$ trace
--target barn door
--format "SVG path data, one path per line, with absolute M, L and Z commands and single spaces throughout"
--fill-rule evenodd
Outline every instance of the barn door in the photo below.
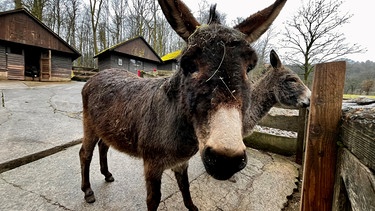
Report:
M 51 51 L 49 50 L 41 53 L 40 66 L 40 80 L 43 81 L 49 81 L 51 77 Z
M 24 72 L 25 63 L 24 62 L 24 57 L 21 51 L 21 54 L 9 53 L 7 55 L 7 67 L 8 71 L 7 76 L 8 79 L 17 80 L 23 80 L 25 79 Z

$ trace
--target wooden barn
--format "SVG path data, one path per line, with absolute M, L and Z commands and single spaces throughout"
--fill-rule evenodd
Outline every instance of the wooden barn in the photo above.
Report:
M 153 49 L 146 41 L 143 37 L 139 36 L 120 43 L 102 51 L 93 57 L 97 58 L 99 71 L 110 68 L 116 68 L 125 69 L 137 74 L 138 70 L 145 71 L 145 72 L 150 71 L 156 70 L 158 66 L 162 61 L 158 55 Z
M 0 12 L 0 79 L 28 80 L 49 81 L 70 81 L 73 61 L 80 57 L 80 53 L 29 12 L 25 9 L 17 9 L 3 12 Z
M 177 51 L 172 52 L 165 55 L 161 57 L 163 63 L 161 63 L 158 67 L 159 70 L 163 70 L 176 71 L 178 68 L 179 67 L 178 60 L 181 54 L 181 50 L 177 50 Z

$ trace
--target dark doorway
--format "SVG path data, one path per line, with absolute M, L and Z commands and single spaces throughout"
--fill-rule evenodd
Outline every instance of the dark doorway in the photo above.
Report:
M 39 80 L 40 72 L 40 58 L 41 52 L 39 49 L 35 48 L 25 48 L 25 55 L 24 53 L 25 59 L 25 76 L 27 77 L 31 77 L 33 81 L 34 80 Z

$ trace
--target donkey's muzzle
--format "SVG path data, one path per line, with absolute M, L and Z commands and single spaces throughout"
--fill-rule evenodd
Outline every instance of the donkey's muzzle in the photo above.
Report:
M 302 107 L 305 108 L 309 107 L 310 105 L 310 99 L 306 100 L 308 101 L 302 103 Z
M 202 156 L 202 160 L 206 170 L 208 174 L 212 176 L 214 178 L 220 180 L 226 180 L 230 178 L 237 172 L 241 170 L 246 167 L 247 163 L 247 158 L 246 151 L 242 151 L 244 152 L 236 155 L 228 156 L 219 152 L 217 152 L 210 147 L 206 147 L 203 151 Z

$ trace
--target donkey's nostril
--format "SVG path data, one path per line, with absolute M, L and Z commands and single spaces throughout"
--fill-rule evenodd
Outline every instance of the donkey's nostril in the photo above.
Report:
M 226 180 L 230 178 L 235 173 L 241 170 L 246 167 L 247 162 L 247 158 L 246 151 L 242 152 L 244 153 L 239 153 L 235 156 L 229 156 L 216 151 L 210 147 L 207 147 L 203 150 L 202 155 L 202 160 L 206 170 L 208 174 L 209 174 L 216 179 L 221 180 Z
M 241 170 L 246 167 L 247 163 L 247 159 L 246 152 L 241 160 L 239 166 L 237 167 Z
M 206 147 L 206 149 L 204 151 L 204 158 L 208 165 L 215 165 L 217 159 L 215 155 L 212 151 L 212 148 L 210 147 Z

